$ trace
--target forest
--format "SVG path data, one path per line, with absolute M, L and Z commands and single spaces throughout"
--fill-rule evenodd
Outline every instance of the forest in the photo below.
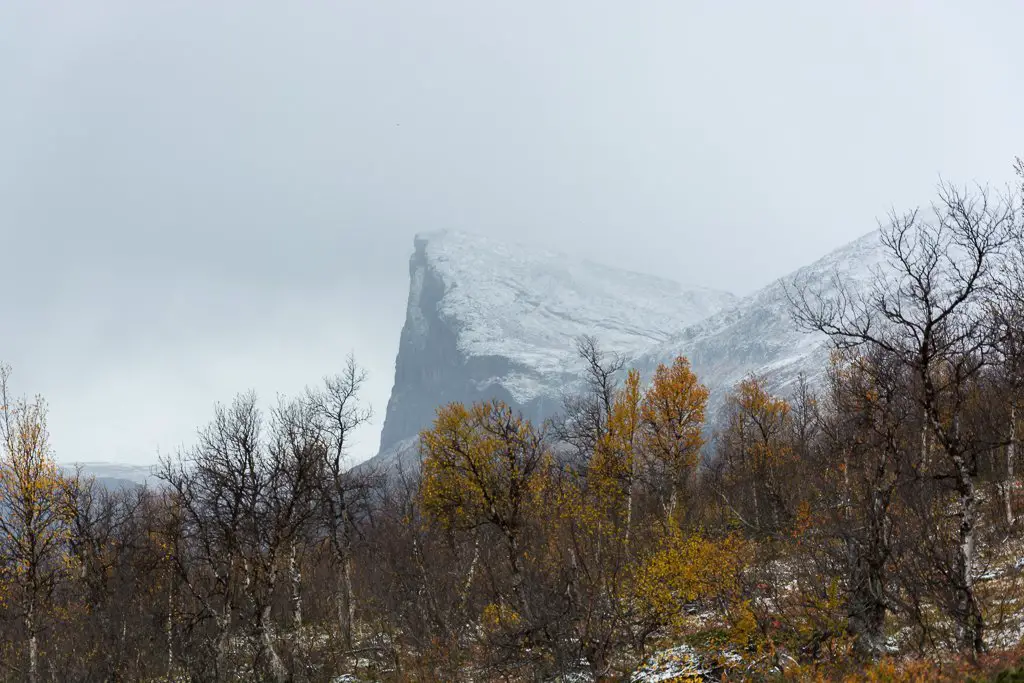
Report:
M 867 289 L 838 280 L 824 292 L 788 285 L 793 324 L 829 338 L 830 360 L 820 373 L 778 389 L 767 377 L 748 376 L 718 406 L 683 356 L 645 378 L 589 336 L 569 341 L 586 368 L 585 389 L 566 395 L 559 416 L 536 424 L 501 402 L 441 405 L 419 441 L 419 466 L 387 471 L 350 463 L 351 435 L 371 418 L 361 393 L 367 376 L 354 359 L 320 384 L 265 408 L 252 392 L 217 407 L 192 446 L 160 460 L 153 486 L 113 488 L 59 467 L 50 447 L 45 399 L 15 393 L 16 374 L 4 366 L 0 381 L 0 681 L 269 681 L 1024 680 L 1024 484 L 1019 444 L 1024 410 L 1024 226 L 1020 186 L 1005 191 L 941 184 L 930 209 L 890 215 L 879 232 L 888 260 Z M 662 653 L 679 659 L 676 676 L 643 677 L 644 664 Z

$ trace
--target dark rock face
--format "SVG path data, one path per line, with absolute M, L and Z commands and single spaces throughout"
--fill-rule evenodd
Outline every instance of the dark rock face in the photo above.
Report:
M 544 413 L 538 405 L 519 405 L 506 388 L 488 380 L 509 374 L 515 364 L 506 358 L 494 355 L 468 357 L 457 348 L 457 332 L 459 321 L 446 319 L 441 311 L 441 303 L 446 289 L 440 275 L 428 264 L 425 241 L 417 238 L 415 251 L 410 260 L 410 278 L 414 285 L 410 291 L 409 312 L 402 331 L 394 382 L 381 435 L 380 453 L 387 452 L 431 423 L 437 407 L 452 402 L 470 403 L 488 399 L 500 399 L 536 419 Z M 529 369 L 517 364 L 516 369 L 528 373 Z

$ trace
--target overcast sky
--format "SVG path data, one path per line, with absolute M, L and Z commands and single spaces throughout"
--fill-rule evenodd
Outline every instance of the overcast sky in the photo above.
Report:
M 53 443 L 59 459 L 147 462 L 189 440 L 217 402 L 252 387 L 266 397 L 295 391 L 340 368 L 350 350 L 372 375 L 366 396 L 378 413 L 378 425 L 362 434 L 356 456 L 372 455 L 391 384 L 407 289 L 407 263 L 416 231 L 452 228 L 544 245 L 617 265 L 745 294 L 868 231 L 889 207 L 908 208 L 928 200 L 939 174 L 957 181 L 1008 181 L 1014 154 L 1024 154 L 1024 2 L 889 1 L 809 2 L 386 1 L 278 2 L 9 0 L 0 4 L 0 242 L 4 287 L 0 326 L 0 359 L 15 366 L 14 387 L 49 398 Z

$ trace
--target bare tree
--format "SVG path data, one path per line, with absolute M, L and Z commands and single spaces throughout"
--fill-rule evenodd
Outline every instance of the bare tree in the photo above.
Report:
M 979 652 L 984 649 L 984 621 L 974 586 L 979 500 L 974 481 L 979 455 L 992 447 L 982 435 L 966 432 L 962 419 L 973 384 L 992 360 L 995 341 L 983 302 L 998 293 L 1000 270 L 1013 247 L 1021 242 L 1021 227 L 1016 219 L 1014 199 L 980 188 L 972 192 L 943 183 L 933 206 L 934 218 L 927 220 L 917 211 L 891 216 L 890 224 L 882 229 L 881 238 L 887 257 L 887 269 L 877 269 L 873 285 L 866 291 L 855 290 L 837 277 L 835 294 L 810 291 L 799 283 L 787 289 L 796 321 L 805 328 L 826 333 L 840 348 L 863 347 L 880 349 L 910 370 L 915 380 L 912 396 L 925 418 L 921 470 L 930 468 L 928 442 L 934 442 L 945 463 L 934 475 L 950 477 L 956 494 L 958 519 L 954 615 L 961 645 Z
M 91 644 L 92 658 L 91 669 L 107 678 L 113 678 L 127 667 L 129 623 L 133 616 L 123 603 L 139 595 L 140 582 L 154 580 L 147 561 L 138 552 L 143 531 L 143 509 L 151 494 L 146 488 L 109 489 L 98 483 L 94 477 L 85 476 L 80 468 L 68 482 L 69 504 L 73 507 L 67 544 L 76 569 L 73 595 L 84 605 L 88 628 L 81 639 Z M 130 570 L 124 565 L 134 563 Z M 133 623 L 133 631 L 140 625 Z
M 842 540 L 843 555 L 840 562 L 845 571 L 849 630 L 854 635 L 857 648 L 866 655 L 877 657 L 885 651 L 885 617 L 892 609 L 893 504 L 898 488 L 904 477 L 908 439 L 915 427 L 914 412 L 902 389 L 907 381 L 907 370 L 878 348 L 871 348 L 866 355 L 853 356 L 835 364 L 830 371 L 828 396 L 820 418 L 822 429 L 822 457 L 811 460 L 815 473 L 828 489 L 824 500 L 840 502 L 825 511 L 830 517 L 829 536 Z
M 353 432 L 371 419 L 373 411 L 361 404 L 359 394 L 366 381 L 366 374 L 350 355 L 342 374 L 326 378 L 320 391 L 308 391 L 306 398 L 324 441 L 323 458 L 319 494 L 321 502 L 320 519 L 324 525 L 337 573 L 335 601 L 339 633 L 346 647 L 351 649 L 353 645 L 353 626 L 356 609 L 352 581 L 353 537 L 356 531 L 356 524 L 370 493 L 380 482 L 380 475 L 367 469 L 354 470 L 347 456 Z
M 625 359 L 619 354 L 605 352 L 595 337 L 584 334 L 575 340 L 577 356 L 584 362 L 584 387 L 582 392 L 563 396 L 563 415 L 553 426 L 553 434 L 561 444 L 568 447 L 577 463 L 583 465 L 595 451 L 598 442 L 606 431 L 608 417 L 611 412 L 618 385 L 617 377 L 625 367 Z
M 184 523 L 184 544 L 175 555 L 185 587 L 199 600 L 205 614 L 216 621 L 216 677 L 227 676 L 233 625 L 237 622 L 244 626 L 243 636 L 253 644 L 253 668 L 264 678 L 283 681 L 289 675 L 278 651 L 272 614 L 273 599 L 280 587 L 283 566 L 299 536 L 316 511 L 312 502 L 322 466 L 323 446 L 306 405 L 282 400 L 272 413 L 268 428 L 257 406 L 254 393 L 239 396 L 230 407 L 217 406 L 213 422 L 200 433 L 199 445 L 176 460 L 165 460 L 160 476 L 172 490 L 172 500 Z

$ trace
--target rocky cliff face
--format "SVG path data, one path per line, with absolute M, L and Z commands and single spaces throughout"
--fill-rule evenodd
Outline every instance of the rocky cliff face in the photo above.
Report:
M 429 261 L 427 237 L 417 237 L 414 253 L 410 260 L 410 290 L 406 320 L 402 330 L 393 386 L 381 435 L 380 451 L 384 452 L 416 434 L 430 422 L 437 406 L 454 401 L 470 402 L 485 398 L 499 398 L 506 401 L 513 400 L 508 390 L 498 382 L 487 382 L 491 378 L 505 377 L 514 372 L 529 372 L 529 368 L 513 366 L 512 360 L 499 354 L 470 355 L 460 348 L 459 332 L 466 327 L 456 311 L 445 309 L 446 288 L 456 287 L 456 283 L 446 283 L 442 271 Z
M 573 351 L 574 339 L 583 334 L 594 335 L 606 349 L 630 355 L 668 340 L 673 333 L 735 304 L 734 295 L 598 265 L 557 253 L 498 243 L 471 235 L 443 232 L 418 235 L 410 262 L 410 295 L 396 363 L 395 380 L 381 436 L 380 453 L 394 453 L 432 421 L 437 406 L 447 402 L 500 398 L 534 418 L 547 417 L 560 407 L 562 392 L 577 381 L 581 367 Z
M 784 393 L 801 373 L 813 380 L 824 372 L 827 355 L 823 337 L 798 331 L 790 316 L 786 287 L 828 291 L 837 275 L 854 286 L 867 286 L 875 268 L 884 265 L 877 232 L 866 236 L 738 301 L 730 294 L 596 265 L 560 254 L 498 243 L 467 234 L 431 233 L 417 236 L 410 264 L 410 296 L 396 364 L 395 381 L 385 419 L 377 462 L 389 462 L 414 445 L 418 431 L 429 425 L 438 406 L 447 402 L 500 398 L 534 419 L 549 417 L 561 407 L 563 393 L 577 389 L 583 368 L 574 351 L 574 339 L 583 334 L 593 335 L 605 350 L 621 353 L 646 379 L 660 362 L 669 363 L 678 355 L 689 357 L 699 378 L 711 389 L 711 415 L 729 390 L 751 372 L 766 377 L 771 390 Z

